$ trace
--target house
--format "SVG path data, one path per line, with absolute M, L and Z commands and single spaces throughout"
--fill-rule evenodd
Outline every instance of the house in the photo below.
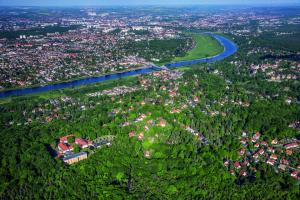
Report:
M 193 100 L 195 100 L 193 101 L 197 103 L 198 101 L 199 103 L 199 98 L 196 96 L 195 95 Z
M 87 148 L 92 145 L 92 142 L 85 140 L 81 138 L 76 138 L 75 141 L 75 143 L 79 145 L 82 149 Z
M 247 171 L 243 169 L 243 170 L 240 171 L 239 175 L 242 176 L 247 176 Z
M 258 153 L 255 153 L 253 156 L 254 159 L 258 159 L 259 155 Z
M 263 146 L 268 146 L 268 143 L 266 141 L 262 141 L 261 144 Z
M 275 140 L 272 140 L 271 144 L 276 145 L 278 144 L 278 140 L 277 139 L 273 139 Z
M 147 117 L 145 114 L 141 114 L 136 120 L 137 122 L 142 121 Z
M 247 134 L 244 130 L 242 133 L 242 137 L 247 137 Z
M 242 163 L 246 166 L 249 166 L 250 164 L 248 160 L 246 160 Z
M 229 162 L 230 164 L 229 160 L 227 160 L 224 162 L 224 166 L 227 166 L 225 167 L 229 166 Z
M 243 156 L 244 155 L 246 150 L 245 149 L 241 149 L 239 153 L 240 156 Z
M 297 171 L 293 171 L 291 174 L 292 177 L 294 178 L 298 178 L 298 172 Z
M 274 166 L 273 165 L 275 164 L 275 160 L 271 159 L 270 158 L 267 162 L 267 164 Z
M 268 152 L 273 153 L 276 151 L 271 147 L 268 147 Z
M 278 157 L 276 156 L 278 155 L 272 154 L 270 157 L 270 159 L 277 160 Z
M 287 160 L 284 158 L 282 158 L 280 162 L 282 163 L 280 164 L 288 165 L 289 164 L 288 160 Z
M 253 143 L 257 141 L 257 139 L 258 141 L 261 135 L 259 132 L 255 132 L 257 133 L 253 136 L 252 141 Z
M 147 158 L 149 158 L 151 155 L 150 150 L 149 152 L 148 150 L 144 152 L 144 156 Z
M 289 143 L 284 145 L 285 148 L 288 149 L 300 147 L 299 146 L 297 142 L 292 142 L 294 143 Z
M 265 154 L 264 153 L 264 149 L 260 149 L 258 153 L 261 155 Z
M 234 170 L 230 170 L 230 174 L 234 176 L 235 176 L 235 174 Z
M 289 149 L 286 149 L 286 154 L 288 155 L 292 155 L 293 153 L 293 151 Z
M 63 158 L 62 157 L 63 162 L 67 163 L 68 164 L 72 164 L 78 162 L 82 160 L 87 159 L 87 153 L 85 152 L 78 152 L 80 153 L 72 154 L 71 154 Z
M 260 144 L 258 143 L 257 142 L 254 146 L 255 148 L 259 148 Z
M 131 138 L 135 136 L 135 132 L 131 131 L 129 134 L 130 139 Z
M 149 129 L 149 128 L 146 124 L 144 127 L 145 131 L 148 131 Z
M 241 142 L 240 143 L 244 145 L 248 142 L 247 141 L 243 139 L 239 141 Z
M 161 127 L 165 127 L 166 125 L 166 121 L 162 119 L 161 119 L 159 123 L 159 124 Z
M 284 171 L 285 171 L 287 166 L 283 164 L 281 164 L 277 167 L 280 169 Z
M 138 137 L 139 140 L 143 140 L 144 136 L 144 134 L 145 133 L 141 132 Z
M 73 150 L 73 147 L 65 143 L 61 143 L 61 141 L 58 145 L 58 148 L 60 152 L 64 154 Z
M 240 163 L 237 161 L 234 163 L 234 167 L 237 169 L 240 169 L 241 167 Z

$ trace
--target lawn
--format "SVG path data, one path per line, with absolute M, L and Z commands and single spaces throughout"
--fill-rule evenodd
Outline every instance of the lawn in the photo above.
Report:
M 196 42 L 196 46 L 183 57 L 176 57 L 173 61 L 173 62 L 180 61 L 192 60 L 197 59 L 214 56 L 224 51 L 224 49 L 222 45 L 216 40 L 212 37 L 207 35 L 193 34 L 192 33 L 193 38 Z

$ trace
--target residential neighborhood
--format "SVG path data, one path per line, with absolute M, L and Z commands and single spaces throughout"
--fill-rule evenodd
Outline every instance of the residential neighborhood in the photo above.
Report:
M 284 139 L 279 141 L 275 138 L 271 140 L 265 140 L 261 139 L 264 138 L 263 133 L 257 132 L 253 134 L 243 130 L 240 142 L 241 149 L 237 152 L 239 159 L 235 160 L 225 159 L 224 165 L 229 171 L 233 176 L 242 176 L 246 177 L 251 175 L 255 176 L 255 172 L 261 167 L 261 164 L 266 164 L 270 166 L 274 169 L 276 173 L 287 173 L 292 177 L 300 181 L 300 161 L 297 156 L 300 150 L 299 145 L 299 140 L 295 138 L 290 138 Z

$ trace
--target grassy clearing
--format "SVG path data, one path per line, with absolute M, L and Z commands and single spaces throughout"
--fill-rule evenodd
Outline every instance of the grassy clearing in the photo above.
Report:
M 196 41 L 196 45 L 195 48 L 188 52 L 187 53 L 184 57 L 176 57 L 173 61 L 173 62 L 180 61 L 192 60 L 197 59 L 214 56 L 224 51 L 224 47 L 216 40 L 212 37 L 207 35 L 194 34 L 194 32 L 192 35 L 195 41 Z

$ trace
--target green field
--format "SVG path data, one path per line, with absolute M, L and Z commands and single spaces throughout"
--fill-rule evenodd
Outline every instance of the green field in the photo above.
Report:
M 206 35 L 192 34 L 193 39 L 196 41 L 196 45 L 195 48 L 188 52 L 187 53 L 184 57 L 177 57 L 172 61 L 182 61 L 191 60 L 208 57 L 214 56 L 222 52 L 223 52 L 224 49 L 222 45 L 216 40 L 210 36 Z

